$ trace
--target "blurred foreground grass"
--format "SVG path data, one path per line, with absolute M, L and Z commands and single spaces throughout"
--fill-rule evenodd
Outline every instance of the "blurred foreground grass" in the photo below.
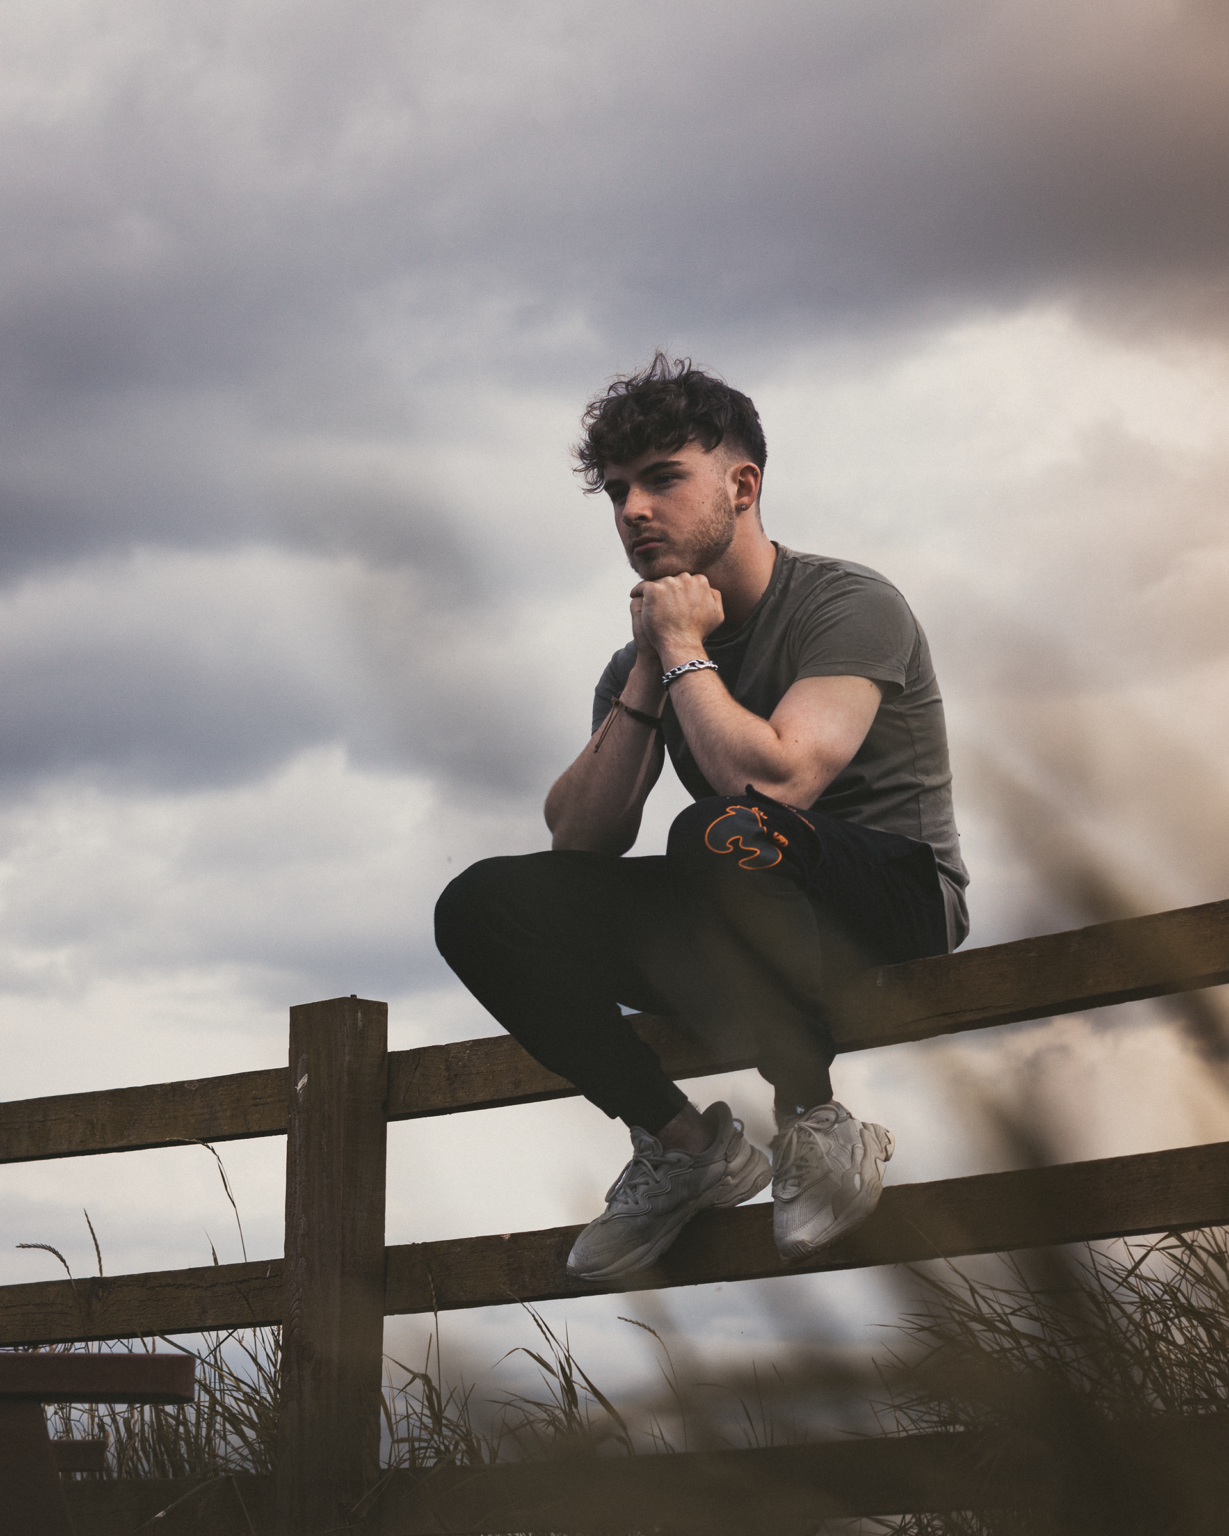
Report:
M 1149 1433 L 1164 1418 L 1229 1414 L 1229 1243 L 1225 1229 L 1208 1229 L 1147 1244 L 1127 1242 L 977 1261 L 966 1268 L 934 1264 L 912 1271 L 913 1299 L 884 1354 L 862 1366 L 815 1353 L 780 1366 L 701 1383 L 680 1380 L 661 1339 L 661 1388 L 639 1401 L 615 1404 L 534 1308 L 525 1308 L 534 1339 L 520 1350 L 537 1369 L 541 1388 L 479 1399 L 463 1381 L 449 1381 L 440 1365 L 437 1329 L 418 1368 L 390 1361 L 383 1399 L 386 1465 L 431 1480 L 508 1464 L 602 1458 L 796 1444 L 814 1437 L 831 1406 L 857 1396 L 874 1406 L 883 1435 L 987 1431 L 985 1471 L 993 1478 L 995 1457 L 1025 1458 L 1044 1469 L 1025 1506 L 904 1515 L 843 1523 L 841 1530 L 917 1536 L 1178 1536 L 1225 1528 L 1223 1509 L 1211 1520 L 1198 1472 L 1173 1435 Z M 278 1402 L 278 1330 L 268 1328 L 203 1337 L 197 1350 L 198 1401 L 188 1406 L 50 1408 L 52 1434 L 108 1439 L 105 1479 L 191 1479 L 199 1488 L 243 1473 L 270 1474 L 275 1467 Z M 97 1348 L 182 1348 L 174 1341 L 149 1339 Z M 612 1530 L 598 1509 L 585 1530 Z M 658 1532 L 675 1528 L 665 1508 Z

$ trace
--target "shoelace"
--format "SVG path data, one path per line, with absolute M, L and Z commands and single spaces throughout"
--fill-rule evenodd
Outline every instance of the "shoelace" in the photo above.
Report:
M 639 1203 L 639 1197 L 650 1187 L 663 1188 L 669 1181 L 660 1171 L 670 1154 L 664 1151 L 654 1153 L 648 1144 L 634 1143 L 635 1153 L 605 1196 L 609 1207 Z
M 778 1187 L 796 1179 L 809 1169 L 818 1168 L 827 1164 L 827 1147 L 823 1138 L 825 1133 L 835 1127 L 837 1120 L 830 1126 L 821 1128 L 811 1124 L 802 1116 L 782 1129 L 772 1143 L 774 1177 Z

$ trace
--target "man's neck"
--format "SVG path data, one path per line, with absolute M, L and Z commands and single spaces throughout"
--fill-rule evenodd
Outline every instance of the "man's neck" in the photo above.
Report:
M 740 526 L 733 542 L 722 557 L 705 573 L 712 587 L 720 592 L 725 616 L 722 627 L 734 628 L 743 623 L 752 612 L 767 588 L 772 577 L 777 555 L 777 548 L 765 534 L 756 518 L 752 524 Z

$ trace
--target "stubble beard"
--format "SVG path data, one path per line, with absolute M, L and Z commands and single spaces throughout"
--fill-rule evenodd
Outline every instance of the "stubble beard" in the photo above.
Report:
M 696 527 L 685 545 L 672 543 L 656 555 L 651 554 L 643 563 L 647 568 L 643 569 L 629 552 L 629 565 L 644 580 L 655 580 L 668 575 L 691 574 L 706 574 L 725 554 L 733 541 L 737 524 L 737 517 L 732 498 L 723 485 L 718 489 L 701 523 Z M 668 568 L 656 568 L 659 560 Z

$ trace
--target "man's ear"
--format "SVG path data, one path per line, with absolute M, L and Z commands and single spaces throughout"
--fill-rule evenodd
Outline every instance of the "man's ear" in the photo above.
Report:
M 743 511 L 754 505 L 758 498 L 762 477 L 759 467 L 752 461 L 735 461 L 729 466 L 727 483 L 731 484 L 732 496 L 736 510 Z

